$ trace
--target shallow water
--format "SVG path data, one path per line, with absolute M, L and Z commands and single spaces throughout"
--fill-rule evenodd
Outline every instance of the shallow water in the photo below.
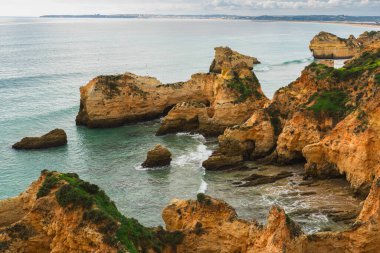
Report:
M 200 164 L 209 156 L 214 145 L 205 145 L 206 140 L 202 136 L 183 134 L 154 137 L 159 122 L 155 121 L 112 129 L 90 129 L 75 126 L 75 117 L 79 107 L 79 87 L 97 75 L 130 72 L 155 76 L 164 82 L 187 80 L 193 73 L 207 71 L 213 57 L 213 47 L 222 45 L 258 58 L 263 63 L 254 69 L 266 94 L 271 97 L 276 89 L 296 79 L 301 71 L 312 59 L 307 47 L 311 37 L 323 29 L 341 36 L 358 35 L 367 28 L 336 25 L 238 21 L 188 20 L 82 19 L 46 19 L 24 18 L 18 19 L 0 18 L 0 199 L 16 195 L 25 189 L 39 174 L 42 169 L 77 172 L 83 178 L 99 185 L 114 199 L 121 211 L 127 215 L 138 218 L 145 225 L 156 225 L 162 223 L 160 215 L 162 208 L 173 198 L 194 198 L 198 191 L 205 191 L 213 196 L 222 198 L 237 208 L 239 214 L 246 218 L 256 218 L 263 221 L 272 203 L 268 194 L 270 187 L 264 188 L 237 189 L 229 184 L 231 173 L 205 173 Z M 68 135 L 69 146 L 41 151 L 14 151 L 9 147 L 24 136 L 38 136 L 54 128 L 64 128 Z M 158 143 L 164 144 L 172 151 L 174 158 L 171 167 L 159 170 L 142 170 L 139 166 L 143 161 L 147 151 Z M 279 194 L 275 200 L 291 211 L 292 204 Z M 319 218 L 316 222 L 304 221 L 304 228 L 311 230 L 319 226 Z

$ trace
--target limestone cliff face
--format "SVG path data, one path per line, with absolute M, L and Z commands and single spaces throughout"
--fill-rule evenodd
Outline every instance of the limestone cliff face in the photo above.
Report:
M 205 135 L 212 135 L 216 136 L 222 134 L 225 128 L 244 123 L 256 110 L 261 108 L 268 100 L 263 93 L 255 74 L 251 71 L 253 66 L 254 61 L 252 57 L 244 56 L 233 51 L 228 48 L 216 48 L 215 63 L 212 64 L 211 70 L 216 73 L 211 73 L 215 78 L 212 85 L 214 93 L 208 104 L 186 102 L 179 104 L 172 109 L 164 119 L 160 128 L 157 133 L 159 135 L 184 131 L 190 131 L 199 132 Z M 220 74 L 214 74 L 219 72 L 220 67 Z
M 340 38 L 333 34 L 325 32 L 321 32 L 313 38 L 311 42 L 309 47 L 312 52 L 314 57 L 318 59 L 343 59 L 350 58 L 360 51 L 361 47 L 361 43 L 352 35 L 347 39 Z
M 370 47 L 364 49 L 352 59 L 345 64 L 344 68 L 336 69 L 320 64 L 313 63 L 306 67 L 299 78 L 287 86 L 280 89 L 276 92 L 272 100 L 264 105 L 261 115 L 256 110 L 251 119 L 245 123 L 237 127 L 229 128 L 219 137 L 220 147 L 203 165 L 207 169 L 221 169 L 230 167 L 245 160 L 253 160 L 268 155 L 267 151 L 274 151 L 267 160 L 282 164 L 291 163 L 307 159 L 306 154 L 303 150 L 306 146 L 317 143 L 328 137 L 334 128 L 338 128 L 341 122 L 347 117 L 347 121 L 351 117 L 355 118 L 357 114 L 365 115 L 363 106 L 372 104 L 373 108 L 377 108 L 374 101 L 379 89 L 379 50 L 376 43 L 371 43 Z M 328 168 L 332 177 L 346 172 L 341 170 L 337 174 L 336 163 L 327 162 L 325 166 L 318 166 Z M 261 150 L 267 152 L 253 152 L 256 146 L 260 147 L 261 143 L 267 143 L 266 148 Z M 365 123 L 361 122 L 354 126 L 355 131 L 364 127 Z M 319 167 L 312 162 L 311 168 Z M 341 133 L 338 129 L 334 132 Z M 252 119 L 257 119 L 253 123 Z M 367 184 L 372 182 L 367 180 Z
M 267 222 L 264 226 L 254 221 L 247 221 L 239 219 L 234 209 L 223 201 L 201 194 L 197 194 L 197 200 L 173 200 L 163 211 L 162 216 L 166 226 L 166 231 L 162 228 L 149 229 L 142 226 L 136 220 L 127 218 L 120 214 L 113 203 L 97 186 L 81 180 L 76 174 L 70 173 L 65 174 L 61 173 L 44 171 L 41 177 L 18 197 L 0 201 L 0 248 L 2 252 L 60 252 L 163 252 L 167 253 L 216 252 L 239 252 L 243 253 L 270 252 L 310 253 L 329 252 L 363 252 L 376 253 L 380 245 L 380 178 L 373 178 L 370 192 L 356 221 L 352 228 L 345 231 L 335 232 L 321 232 L 305 235 L 297 224 L 290 219 L 281 207 L 273 206 L 269 211 Z
M 369 32 L 367 31 L 365 32 L 359 36 L 357 40 L 362 44 L 364 48 L 368 48 L 372 47 L 376 44 L 380 43 L 380 31 L 371 31 Z M 378 47 L 377 45 L 376 47 Z
M 214 199 L 204 195 L 198 195 L 198 201 L 188 200 L 173 200 L 163 211 L 163 217 L 168 231 L 174 231 L 179 230 L 185 235 L 183 241 L 177 248 L 178 252 L 218 252 L 222 253 L 239 252 L 243 253 L 250 252 L 284 252 L 292 241 L 302 234 L 298 225 L 289 219 L 281 208 L 277 207 L 272 208 L 268 216 L 268 223 L 264 228 L 256 222 L 250 222 L 238 219 L 235 210 L 226 203 L 220 200 Z
M 171 252 L 182 239 L 182 233 L 169 233 L 160 228 L 145 228 L 134 219 L 130 219 L 120 214 L 115 205 L 102 190 L 95 185 L 81 180 L 75 173 L 63 173 L 43 171 L 41 177 L 19 196 L 15 198 L 0 201 L 0 251 L 7 253 L 21 252 L 30 253 L 40 253 L 87 252 L 92 253 L 115 252 Z
M 380 179 L 375 179 L 372 184 L 370 192 L 354 225 L 346 231 L 334 232 L 322 232 L 306 235 L 300 230 L 299 226 L 290 219 L 281 208 L 274 206 L 269 212 L 266 226 L 260 225 L 254 221 L 250 222 L 238 219 L 235 210 L 224 202 L 204 195 L 198 196 L 198 201 L 188 200 L 174 200 L 162 211 L 167 230 L 180 230 L 184 235 L 184 240 L 177 246 L 178 252 L 239 252 L 243 253 L 250 252 L 274 252 L 307 253 L 333 252 L 342 253 L 348 252 L 363 253 L 377 253 L 380 245 L 380 237 L 379 233 L 380 223 Z
M 6 200 L 0 202 L 1 213 L 5 216 L 12 216 L 12 212 L 21 208 L 25 216 L 19 217 L 14 217 L 16 220 L 8 220 L 9 224 L 4 224 L 0 229 L 0 242 L 3 252 L 103 252 L 117 252 L 116 248 L 103 243 L 103 236 L 96 225 L 84 223 L 83 226 L 80 226 L 82 220 L 83 212 L 81 209 L 69 211 L 61 208 L 55 199 L 54 193 L 37 199 L 37 195 L 45 180 L 46 175 L 43 175 L 9 205 L 5 204 Z
M 212 72 L 205 74 L 194 74 L 189 81 L 171 84 L 163 84 L 155 78 L 138 76 L 130 73 L 113 76 L 100 76 L 94 79 L 81 89 L 81 97 L 80 110 L 76 119 L 77 124 L 92 127 L 108 127 L 117 126 L 127 122 L 134 122 L 156 118 L 168 112 L 173 106 L 187 102 L 185 109 L 178 105 L 172 115 L 167 118 L 165 124 L 159 133 L 163 134 L 168 132 L 172 132 L 176 123 L 171 121 L 188 122 L 193 125 L 194 121 L 199 121 L 199 128 L 210 129 L 216 128 L 211 132 L 222 132 L 226 126 L 242 123 L 248 118 L 253 106 L 248 103 L 234 103 L 239 99 L 244 101 L 255 95 L 260 100 L 264 96 L 254 75 L 251 70 L 257 59 L 242 55 L 227 48 L 216 48 L 215 66 Z M 195 104 L 207 105 L 198 118 L 185 119 L 176 117 L 182 110 L 191 113 L 190 105 Z M 225 114 L 236 115 L 236 119 L 227 119 Z M 200 111 L 196 105 L 193 110 Z M 219 75 L 219 64 L 222 69 Z
M 80 110 L 76 120 L 77 124 L 84 125 L 91 127 L 110 127 L 120 125 L 127 122 L 135 122 L 155 118 L 161 115 L 177 103 L 185 101 L 195 101 L 208 103 L 209 99 L 213 98 L 213 91 L 214 75 L 194 75 L 191 80 L 185 83 L 163 84 L 156 79 L 151 77 L 142 77 L 129 73 L 123 75 L 111 76 L 101 76 L 94 79 L 85 86 L 81 88 L 81 101 Z
M 344 175 L 354 188 L 363 193 L 368 192 L 372 179 L 380 176 L 380 151 L 378 148 L 380 144 L 380 95 L 379 88 L 374 87 L 377 91 L 371 101 L 358 109 L 347 117 L 335 127 L 333 131 L 320 141 L 310 145 L 305 146 L 302 151 L 307 160 L 306 170 L 309 175 L 323 177 L 331 175 L 331 170 L 334 170 Z
M 210 102 L 210 106 L 200 103 L 192 103 L 188 102 L 179 104 L 172 109 L 164 119 L 160 128 L 157 133 L 159 135 L 170 133 L 185 131 L 190 131 L 199 132 L 205 135 L 219 135 L 228 127 L 244 123 L 256 110 L 261 108 L 267 101 L 267 99 L 261 90 L 257 80 L 252 72 L 247 72 L 248 76 L 238 77 L 240 76 L 230 78 L 218 75 L 214 83 L 215 96 Z

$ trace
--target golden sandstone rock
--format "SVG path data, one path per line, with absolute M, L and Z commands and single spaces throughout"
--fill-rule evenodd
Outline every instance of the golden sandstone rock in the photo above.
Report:
M 314 58 L 319 59 L 348 59 L 354 56 L 358 53 L 365 48 L 369 47 L 376 43 L 380 41 L 380 31 L 373 31 L 371 32 L 365 32 L 356 39 L 353 35 L 346 39 L 341 38 L 333 34 L 325 32 L 321 32 L 313 38 L 311 42 L 309 47 L 313 54 Z
M 129 73 L 113 76 L 100 76 L 94 79 L 81 89 L 81 101 L 80 110 L 76 120 L 77 124 L 92 127 L 108 127 L 117 126 L 127 122 L 134 122 L 156 118 L 169 112 L 171 108 L 177 105 L 165 119 L 163 125 L 157 134 L 163 134 L 191 129 L 212 135 L 221 134 L 226 127 L 242 123 L 249 118 L 255 109 L 260 108 L 266 99 L 261 90 L 260 85 L 252 70 L 253 64 L 258 62 L 255 58 L 242 55 L 227 48 L 216 48 L 216 69 L 220 64 L 230 72 L 230 77 L 218 73 L 217 69 L 205 74 L 194 74 L 189 81 L 171 84 L 162 84 L 157 79 L 150 77 L 142 77 Z M 192 117 L 185 115 L 192 113 Z M 205 107 L 201 109 L 203 103 Z
M 340 70 L 314 63 L 307 66 L 298 79 L 287 86 L 278 90 L 271 102 L 263 96 L 259 85 L 245 60 L 240 64 L 227 59 L 226 63 L 215 62 L 211 69 L 221 65 L 221 73 L 197 74 L 188 82 L 162 86 L 156 79 L 128 74 L 111 77 L 98 77 L 81 89 L 81 109 L 77 119 L 78 124 L 85 124 L 91 127 L 111 126 L 130 121 L 146 119 L 162 114 L 175 105 L 164 120 L 161 129 L 162 133 L 180 131 L 193 131 L 217 133 L 226 129 L 223 135 L 219 137 L 220 147 L 204 164 L 207 169 L 223 169 L 249 160 L 270 157 L 272 162 L 285 163 L 306 160 L 305 168 L 307 176 L 317 178 L 344 176 L 354 189 L 366 198 L 361 211 L 352 227 L 346 231 L 332 232 L 321 232 L 305 235 L 280 207 L 273 206 L 269 212 L 267 224 L 263 226 L 254 221 L 245 221 L 238 218 L 235 210 L 226 203 L 199 193 L 196 200 L 174 200 L 162 211 L 167 230 L 145 228 L 130 220 L 116 215 L 116 227 L 108 232 L 101 229 L 101 225 L 83 221 L 85 207 L 71 209 L 62 207 L 60 202 L 65 203 L 65 198 L 58 201 L 56 193 L 72 181 L 80 185 L 75 176 L 63 181 L 55 182 L 47 195 L 37 198 L 47 176 L 47 172 L 25 192 L 18 197 L 0 202 L 0 249 L 6 252 L 59 252 L 116 252 L 120 250 L 128 251 L 122 242 L 113 246 L 109 244 L 115 233 L 115 229 L 137 226 L 137 231 L 144 230 L 150 236 L 141 238 L 130 231 L 123 238 L 138 251 L 175 253 L 198 252 L 273 252 L 308 253 L 331 252 L 376 253 L 380 247 L 380 131 L 380 43 L 376 31 L 359 36 L 359 50 Z M 347 41 L 340 41 L 339 48 L 347 47 Z M 347 56 L 349 51 L 342 50 L 338 53 Z M 100 204 L 91 202 L 91 210 Z M 95 187 L 85 187 L 91 192 Z M 153 245 L 159 245 L 158 251 Z M 238 116 L 231 117 L 232 112 Z
M 145 161 L 142 165 L 144 167 L 149 168 L 165 166 L 170 165 L 171 160 L 171 155 L 170 151 L 166 148 L 160 145 L 156 145 L 154 149 L 150 150 L 147 155 L 147 157 Z

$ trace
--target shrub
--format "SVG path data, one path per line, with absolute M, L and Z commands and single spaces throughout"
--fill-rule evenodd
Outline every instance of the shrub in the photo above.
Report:
M 308 107 L 308 110 L 312 110 L 313 112 L 318 114 L 322 113 L 326 113 L 330 115 L 331 116 L 339 116 L 344 115 L 347 110 L 345 104 L 347 101 L 347 94 L 342 91 L 338 90 L 335 90 L 331 91 L 324 91 L 320 93 L 315 96 L 313 96 L 314 103 L 312 106 Z
M 82 181 L 79 185 L 79 187 L 86 191 L 87 193 L 91 194 L 95 194 L 99 192 L 99 187 L 97 185 L 89 183 L 89 182 Z
M 48 195 L 53 187 L 56 185 L 59 180 L 58 179 L 55 175 L 50 174 L 48 175 L 47 175 L 42 185 L 39 189 L 37 193 L 37 199 Z
M 380 73 L 377 73 L 375 76 L 375 83 L 376 85 L 380 85 Z
M 77 208 L 75 207 L 90 208 L 93 204 L 93 198 L 86 193 L 74 187 L 69 184 L 62 186 L 56 193 L 56 198 L 59 204 L 63 207 L 68 207 Z
M 206 197 L 207 196 L 203 193 L 198 193 L 197 196 L 197 201 L 201 203 L 203 203 L 205 201 Z
M 236 99 L 237 104 L 238 103 L 243 102 L 250 97 L 254 95 L 258 99 L 259 99 L 263 96 L 255 89 L 255 86 L 259 83 L 256 77 L 252 78 L 241 79 L 237 77 L 235 77 L 227 83 L 227 87 L 235 91 L 241 95 Z

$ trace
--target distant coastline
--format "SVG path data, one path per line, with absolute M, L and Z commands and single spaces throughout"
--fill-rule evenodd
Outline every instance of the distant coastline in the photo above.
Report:
M 85 18 L 108 19 L 190 19 L 213 20 L 243 20 L 259 22 L 286 22 L 309 23 L 338 24 L 376 28 L 380 28 L 380 16 L 357 16 L 335 15 L 299 15 L 294 16 L 290 15 L 276 16 L 262 15 L 264 16 L 250 16 L 228 15 L 219 14 L 211 15 L 172 15 L 150 14 L 117 14 L 113 15 L 93 14 L 88 15 L 45 15 L 40 18 Z

